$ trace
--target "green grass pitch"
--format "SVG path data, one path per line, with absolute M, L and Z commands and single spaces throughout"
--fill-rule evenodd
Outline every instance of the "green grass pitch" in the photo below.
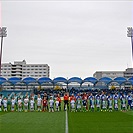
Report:
M 117 111 L 119 112 L 68 112 L 68 125 L 69 133 L 133 133 L 133 112 L 129 111 L 127 112 L 123 112 Z M 63 111 L 61 112 L 56 112 L 52 113 L 46 112 L 26 112 L 28 113 L 22 112 L 7 112 L 9 113 L 0 112 L 0 133 L 65 133 L 65 112 Z
M 63 112 L 47 113 L 49 112 L 26 112 L 28 113 L 23 112 L 19 112 L 1 113 L 0 111 L 0 133 L 64 133 L 65 129 L 65 113 Z
M 117 111 L 119 112 L 88 112 L 82 113 L 84 112 L 76 113 L 72 113 L 70 112 L 68 116 L 69 123 L 69 133 L 133 133 L 133 112 L 123 112 Z

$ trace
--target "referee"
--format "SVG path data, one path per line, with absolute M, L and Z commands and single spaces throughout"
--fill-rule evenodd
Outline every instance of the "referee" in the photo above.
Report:
M 64 111 L 66 111 L 66 105 L 68 110 L 69 110 L 69 97 L 67 93 L 65 93 L 64 98 Z

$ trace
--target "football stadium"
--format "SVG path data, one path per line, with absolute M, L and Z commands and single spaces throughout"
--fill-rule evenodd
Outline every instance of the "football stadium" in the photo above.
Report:
M 64 0 L 0 0 L 0 36 L 1 40 L 0 57 L 0 133 L 133 133 L 133 27 L 131 27 L 133 20 L 132 15 L 133 3 L 131 0 L 125 1 L 114 1 Z M 132 44 L 132 48 L 128 48 L 129 40 L 125 37 L 126 28 L 127 26 L 127 37 L 129 37 Z M 87 77 L 93 71 L 98 70 L 92 77 Z M 13 65 L 11 62 L 15 59 L 17 60 L 24 59 L 23 61 L 15 61 Z M 4 57 L 2 60 L 3 54 L 3 39 L 5 44 L 4 47 Z M 9 29 L 8 39 L 4 40 L 7 36 L 7 29 Z M 109 71 L 112 70 L 123 70 L 127 66 L 125 71 Z M 52 77 L 50 74 L 50 65 L 52 68 Z M 26 58 L 30 63 L 26 65 Z M 41 62 L 47 64 L 37 64 Z M 3 62 L 11 61 L 8 63 L 3 63 Z M 33 62 L 37 62 L 34 64 L 29 64 Z M 84 79 L 80 77 L 86 77 Z
M 22 133 L 37 133 L 35 132 L 44 133 L 42 132 L 49 133 L 106 133 L 133 133 L 133 91 L 132 86 L 133 82 L 133 78 L 127 79 L 123 77 L 118 77 L 114 79 L 104 77 L 99 80 L 93 77 L 88 77 L 84 79 L 77 77 L 73 77 L 69 79 L 65 79 L 64 77 L 58 77 L 53 80 L 47 77 L 44 77 L 37 79 L 31 77 L 27 77 L 22 79 L 16 77 L 12 77 L 8 79 L 0 76 L 0 83 L 1 87 L 0 96 L 0 128 L 2 133 L 13 133 L 17 132 Z

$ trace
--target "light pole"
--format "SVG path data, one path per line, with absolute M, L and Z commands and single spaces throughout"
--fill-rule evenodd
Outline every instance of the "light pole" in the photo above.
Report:
M 8 28 L 4 27 L 0 27 L 0 31 L 1 43 L 0 56 L 0 75 L 1 77 L 1 72 L 2 58 L 2 53 L 3 41 L 3 37 L 6 37 L 7 36 L 7 32 L 6 29 Z
M 131 27 L 126 28 L 128 29 L 127 33 L 127 37 L 131 37 L 132 49 L 132 65 L 133 63 L 133 28 Z M 133 65 L 132 66 L 133 68 Z

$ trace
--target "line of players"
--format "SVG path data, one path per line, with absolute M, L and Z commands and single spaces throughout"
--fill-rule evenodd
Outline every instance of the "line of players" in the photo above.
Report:
M 107 111 L 112 112 L 113 110 L 117 111 L 119 110 L 124 111 L 129 110 L 133 110 L 133 94 L 129 93 L 127 95 L 123 94 L 118 95 L 116 92 L 114 95 L 111 95 L 110 93 L 106 95 L 105 92 L 100 93 L 94 96 L 92 93 L 88 94 L 84 93 L 82 96 L 82 98 L 79 94 L 75 97 L 72 93 L 72 95 L 70 99 L 71 111 L 81 111 L 81 107 L 83 111 L 89 111 L 87 110 L 94 111 Z
M 96 110 L 97 111 L 106 111 L 119 110 L 119 109 L 123 111 L 129 110 L 133 110 L 133 96 L 130 92 L 128 95 L 123 95 L 125 94 L 118 95 L 117 93 L 113 95 L 109 94 L 106 95 L 105 92 L 100 93 L 102 94 L 98 94 L 94 96 L 92 93 L 88 94 L 84 93 L 82 95 L 78 94 L 75 97 L 73 93 L 69 98 L 69 94 L 67 93 L 66 92 L 63 98 L 64 104 L 64 110 L 66 110 L 66 106 L 69 111 L 69 105 L 70 107 L 70 111 L 84 111 L 84 112 L 89 110 L 92 111 Z M 61 111 L 61 102 L 62 102 L 61 98 L 59 94 L 54 98 L 52 95 L 48 98 L 47 94 L 44 94 L 43 98 L 42 99 L 39 93 L 36 99 L 34 94 L 30 95 L 32 96 L 26 95 L 25 97 L 23 96 L 15 97 L 17 96 L 12 96 L 12 99 L 4 97 L 3 99 L 0 95 L 0 111 L 7 111 L 9 110 L 14 111 L 16 110 L 20 112 L 24 110 L 25 112 L 30 111 L 36 111 L 34 110 L 41 111 L 47 111 L 52 112 L 57 111 Z M 120 104 L 119 106 L 119 102 L 120 100 Z
M 28 111 L 45 111 L 54 112 L 54 106 L 56 106 L 56 111 L 59 111 L 61 106 L 60 107 L 61 100 L 60 95 L 57 96 L 55 100 L 54 100 L 53 96 L 50 96 L 49 100 L 47 95 L 43 96 L 43 97 L 42 99 L 39 93 L 37 96 L 37 97 L 36 99 L 34 94 L 30 94 L 32 95 L 30 96 L 27 94 L 25 97 L 21 95 L 22 96 L 16 97 L 18 96 L 12 96 L 11 100 L 10 98 L 9 98 L 4 97 L 3 99 L 1 95 L 0 98 L 0 111 L 13 111 L 11 112 L 17 111 L 19 112 L 23 111 L 27 112 Z

